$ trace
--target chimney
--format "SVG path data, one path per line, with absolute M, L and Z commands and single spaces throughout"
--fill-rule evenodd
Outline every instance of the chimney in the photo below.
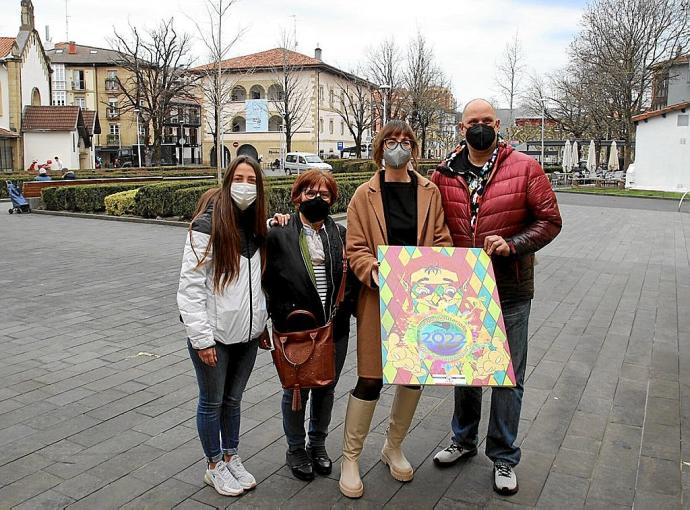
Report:
M 69 41 L 68 46 L 68 54 L 75 54 L 77 53 L 77 49 L 76 45 L 74 41 Z
M 50 32 L 49 27 L 47 24 L 45 27 L 45 38 L 44 45 L 45 49 L 49 50 L 54 48 L 54 46 L 50 37 Z
M 317 60 L 321 61 L 322 59 L 322 49 L 320 48 L 318 43 L 317 42 L 317 46 L 315 49 L 314 55 Z
M 34 30 L 34 8 L 31 0 L 21 0 L 21 22 L 20 31 L 30 31 Z

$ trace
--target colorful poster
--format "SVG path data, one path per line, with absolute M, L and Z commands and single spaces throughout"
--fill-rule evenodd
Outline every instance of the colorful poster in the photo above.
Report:
M 246 132 L 268 132 L 268 102 L 264 99 L 245 100 Z
M 378 250 L 383 376 L 385 384 L 459 385 L 478 386 L 515 386 L 515 378 L 490 257 L 482 249 L 380 246 Z

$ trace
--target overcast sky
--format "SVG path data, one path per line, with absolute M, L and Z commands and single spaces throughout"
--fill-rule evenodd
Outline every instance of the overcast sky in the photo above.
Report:
M 300 0 L 281 1 L 255 0 L 240 0 L 232 9 L 227 33 L 229 38 L 240 26 L 247 31 L 231 53 L 233 57 L 277 47 L 281 30 L 296 27 L 298 51 L 312 56 L 317 42 L 323 50 L 323 61 L 351 72 L 365 62 L 368 49 L 393 36 L 400 46 L 405 46 L 418 30 L 424 34 L 433 49 L 439 64 L 451 80 L 456 99 L 462 104 L 475 97 L 500 98 L 496 83 L 496 65 L 507 41 L 518 31 L 528 72 L 550 73 L 566 64 L 568 46 L 577 30 L 585 0 L 438 0 L 397 1 L 353 0 L 348 1 Z M 96 0 L 33 0 L 37 26 L 43 38 L 45 25 L 49 25 L 53 42 L 65 40 L 65 3 L 69 12 L 69 38 L 80 44 L 107 47 L 114 28 L 126 31 L 128 22 L 138 26 L 153 26 L 163 17 L 174 17 L 177 27 L 200 36 L 189 17 L 195 17 L 203 25 L 205 21 L 204 0 L 115 0 L 108 2 Z M 15 35 L 19 25 L 19 0 L 0 0 L 0 36 Z M 195 41 L 195 52 L 199 64 L 209 61 L 201 44 Z

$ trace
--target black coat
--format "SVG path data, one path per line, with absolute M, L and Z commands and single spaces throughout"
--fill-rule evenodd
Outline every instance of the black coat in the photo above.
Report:
M 275 226 L 269 230 L 266 243 L 267 248 L 266 263 L 263 284 L 267 297 L 269 314 L 277 330 L 290 331 L 285 319 L 293 310 L 307 310 L 315 315 L 318 327 L 324 325 L 328 320 L 336 300 L 343 274 L 343 253 L 346 235 L 346 229 L 328 217 L 325 223 L 325 232 L 320 232 L 324 248 L 325 260 L 328 288 L 325 310 L 303 258 L 299 243 L 299 239 L 303 226 L 298 214 L 293 214 L 288 224 L 284 227 Z M 349 324 L 353 309 L 352 296 L 357 296 L 352 288 L 353 276 L 348 275 L 346 286 L 346 300 L 339 308 L 334 321 L 334 341 L 345 339 L 349 336 Z

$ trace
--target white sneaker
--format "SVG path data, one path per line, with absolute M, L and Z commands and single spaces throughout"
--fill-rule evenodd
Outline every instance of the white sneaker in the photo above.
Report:
M 227 496 L 237 496 L 245 492 L 240 484 L 228 470 L 225 463 L 221 460 L 216 465 L 213 469 L 207 468 L 204 478 L 205 483 L 213 487 L 219 494 Z
M 494 464 L 494 490 L 498 493 L 506 495 L 511 495 L 518 492 L 518 485 L 517 478 L 512 466 L 500 461 Z
M 253 475 L 248 472 L 243 465 L 241 459 L 238 455 L 233 455 L 230 460 L 226 465 L 231 474 L 239 483 L 244 490 L 249 490 L 256 487 L 256 481 Z
M 477 448 L 468 449 L 451 441 L 451 444 L 446 448 L 440 451 L 434 456 L 433 460 L 436 465 L 440 467 L 447 467 L 453 465 L 463 458 L 468 458 L 477 455 Z

